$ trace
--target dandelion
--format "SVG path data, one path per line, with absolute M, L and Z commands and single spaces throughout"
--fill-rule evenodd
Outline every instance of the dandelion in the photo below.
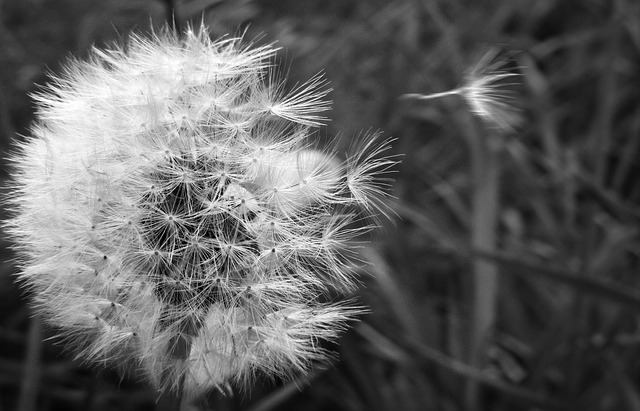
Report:
M 504 69 L 508 59 L 499 57 L 498 49 L 491 49 L 465 74 L 463 84 L 455 89 L 426 95 L 413 93 L 404 95 L 404 98 L 423 100 L 429 100 L 458 94 L 467 104 L 471 112 L 490 124 L 504 130 L 511 130 L 520 120 L 518 115 L 512 103 L 512 91 L 508 89 L 516 83 L 505 81 L 520 74 Z
M 382 193 L 383 180 L 376 178 L 394 163 L 389 157 L 355 154 L 341 158 L 336 152 L 314 148 L 311 139 L 328 105 L 324 83 L 317 76 L 287 95 L 273 79 L 269 63 L 276 50 L 272 46 L 242 47 L 239 39 L 210 40 L 204 27 L 187 31 L 182 40 L 166 31 L 149 38 L 133 36 L 125 46 L 93 51 L 88 61 L 72 61 L 63 74 L 37 95 L 38 121 L 13 158 L 13 217 L 6 223 L 22 259 L 20 279 L 32 292 L 36 307 L 84 359 L 140 369 L 158 389 L 195 394 L 233 382 L 246 387 L 258 373 L 286 378 L 308 370 L 313 363 L 328 356 L 318 342 L 335 338 L 362 309 L 352 304 L 326 302 L 331 291 L 354 287 L 353 262 L 349 255 L 354 237 L 372 228 L 370 224 L 352 224 L 366 213 L 375 213 L 380 204 L 371 197 Z M 361 144 L 377 155 L 388 149 L 388 143 L 365 135 Z

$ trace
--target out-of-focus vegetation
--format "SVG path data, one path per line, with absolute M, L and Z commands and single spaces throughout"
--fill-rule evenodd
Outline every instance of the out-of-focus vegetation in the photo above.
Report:
M 232 397 L 213 393 L 199 405 L 203 409 L 248 410 L 640 410 L 640 4 L 633 0 L 445 0 L 182 0 L 174 3 L 177 26 L 205 21 L 215 37 L 231 32 L 259 42 L 277 42 L 292 85 L 322 70 L 333 86 L 331 121 L 322 138 L 340 134 L 338 144 L 346 147 L 361 130 L 378 129 L 396 138 L 395 151 L 403 156 L 393 183 L 392 217 L 361 253 L 369 262 L 360 297 L 372 310 L 335 347 L 339 360 L 331 367 L 297 382 L 268 382 Z M 117 40 L 133 29 L 144 33 L 162 26 L 170 15 L 170 1 L 118 0 L 0 0 L 0 144 L 4 156 L 14 140 L 19 140 L 33 117 L 29 93 L 46 81 L 46 70 L 57 71 L 68 52 L 82 56 L 91 45 Z M 134 378 L 120 379 L 110 370 L 78 364 L 47 338 L 53 333 L 32 317 L 24 294 L 13 281 L 8 239 L 2 239 L 2 255 L 7 262 L 0 266 L 0 409 L 43 410 L 154 410 L 156 394 Z M 522 120 L 514 130 L 502 131 L 473 118 L 456 96 L 434 101 L 401 100 L 403 93 L 434 93 L 458 86 L 468 68 L 491 46 L 508 50 L 513 68 L 521 73 L 515 101 Z M 3 161 L 1 179 L 8 175 Z

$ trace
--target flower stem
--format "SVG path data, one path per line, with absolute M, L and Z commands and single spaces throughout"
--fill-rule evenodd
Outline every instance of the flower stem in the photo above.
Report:
M 41 371 L 42 342 L 42 323 L 39 315 L 35 315 L 31 319 L 28 336 L 28 340 L 25 364 L 21 386 L 19 404 L 17 409 L 21 411 L 31 411 L 36 409 L 39 389 L 39 383 Z
M 183 395 L 182 396 L 183 387 L 181 387 L 178 394 L 174 391 L 169 389 L 165 389 L 161 394 L 157 402 L 156 407 L 156 411 L 182 411 Z
M 497 228 L 499 213 L 500 153 L 500 145 L 499 136 L 487 136 L 488 138 L 481 144 L 474 160 L 475 179 L 473 187 L 473 207 L 471 240 L 473 249 L 485 252 L 495 252 L 497 244 Z M 468 357 L 469 365 L 477 369 L 482 369 L 486 361 L 486 348 L 495 324 L 496 317 L 498 265 L 493 261 L 475 257 L 472 267 L 472 300 L 470 338 Z M 468 380 L 466 396 L 468 409 L 476 409 L 479 400 L 478 395 L 479 386 L 476 381 Z

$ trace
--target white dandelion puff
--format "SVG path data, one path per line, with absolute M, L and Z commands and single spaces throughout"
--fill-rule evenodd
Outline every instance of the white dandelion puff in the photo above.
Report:
M 159 390 L 169 389 L 194 394 L 233 382 L 246 387 L 258 373 L 289 378 L 328 356 L 317 341 L 335 339 L 348 320 L 363 311 L 355 305 L 325 303 L 329 291 L 353 288 L 353 261 L 346 257 L 352 239 L 373 227 L 354 224 L 353 204 L 366 212 L 381 206 L 377 198 L 385 193 L 378 177 L 395 162 L 383 156 L 388 144 L 375 142 L 376 136 L 361 136 L 358 151 L 341 162 L 334 152 L 312 148 L 311 136 L 327 107 L 325 82 L 318 76 L 286 95 L 280 85 L 267 83 L 274 47 L 241 47 L 239 39 L 210 40 L 204 27 L 187 31 L 183 40 L 167 31 L 150 38 L 132 36 L 126 46 L 93 51 L 88 61 L 71 60 L 65 72 L 37 95 L 38 117 L 30 138 L 20 144 L 13 158 L 12 216 L 6 224 L 21 258 L 20 280 L 32 291 L 35 306 L 84 359 L 139 368 Z

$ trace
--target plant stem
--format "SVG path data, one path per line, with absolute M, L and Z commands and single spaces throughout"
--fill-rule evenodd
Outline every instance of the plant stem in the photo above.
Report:
M 473 249 L 485 252 L 495 252 L 497 243 L 497 228 L 499 213 L 500 153 L 502 141 L 498 136 L 487 136 L 483 144 L 478 145 L 479 152 L 473 153 L 474 171 L 472 226 L 471 240 Z M 472 263 L 472 296 L 469 355 L 469 365 L 477 369 L 483 368 L 486 362 L 486 348 L 495 324 L 497 297 L 497 285 L 498 265 L 493 261 L 475 257 Z M 466 393 L 467 409 L 471 410 L 476 409 L 479 403 L 478 392 L 479 387 L 476 381 L 469 380 Z
M 39 389 L 39 385 L 41 370 L 42 342 L 42 325 L 40 316 L 34 315 L 31 319 L 29 330 L 25 364 L 20 392 L 19 404 L 17 409 L 21 411 L 29 411 L 36 410 Z
M 179 393 L 177 393 L 170 389 L 165 389 L 161 394 L 157 402 L 156 411 L 182 411 L 182 401 L 183 397 L 182 393 L 183 389 L 181 386 Z
M 168 348 L 169 361 L 174 361 L 179 362 L 184 366 L 190 355 L 192 345 L 190 340 L 197 332 L 197 320 L 191 318 L 188 320 L 183 320 L 180 324 L 180 332 L 176 334 L 170 342 Z M 168 387 L 162 392 L 158 402 L 157 411 L 185 411 L 188 403 L 188 399 L 185 395 L 185 384 L 186 374 L 183 374 L 179 381 L 178 387 L 176 387 L 174 391 L 173 387 Z

